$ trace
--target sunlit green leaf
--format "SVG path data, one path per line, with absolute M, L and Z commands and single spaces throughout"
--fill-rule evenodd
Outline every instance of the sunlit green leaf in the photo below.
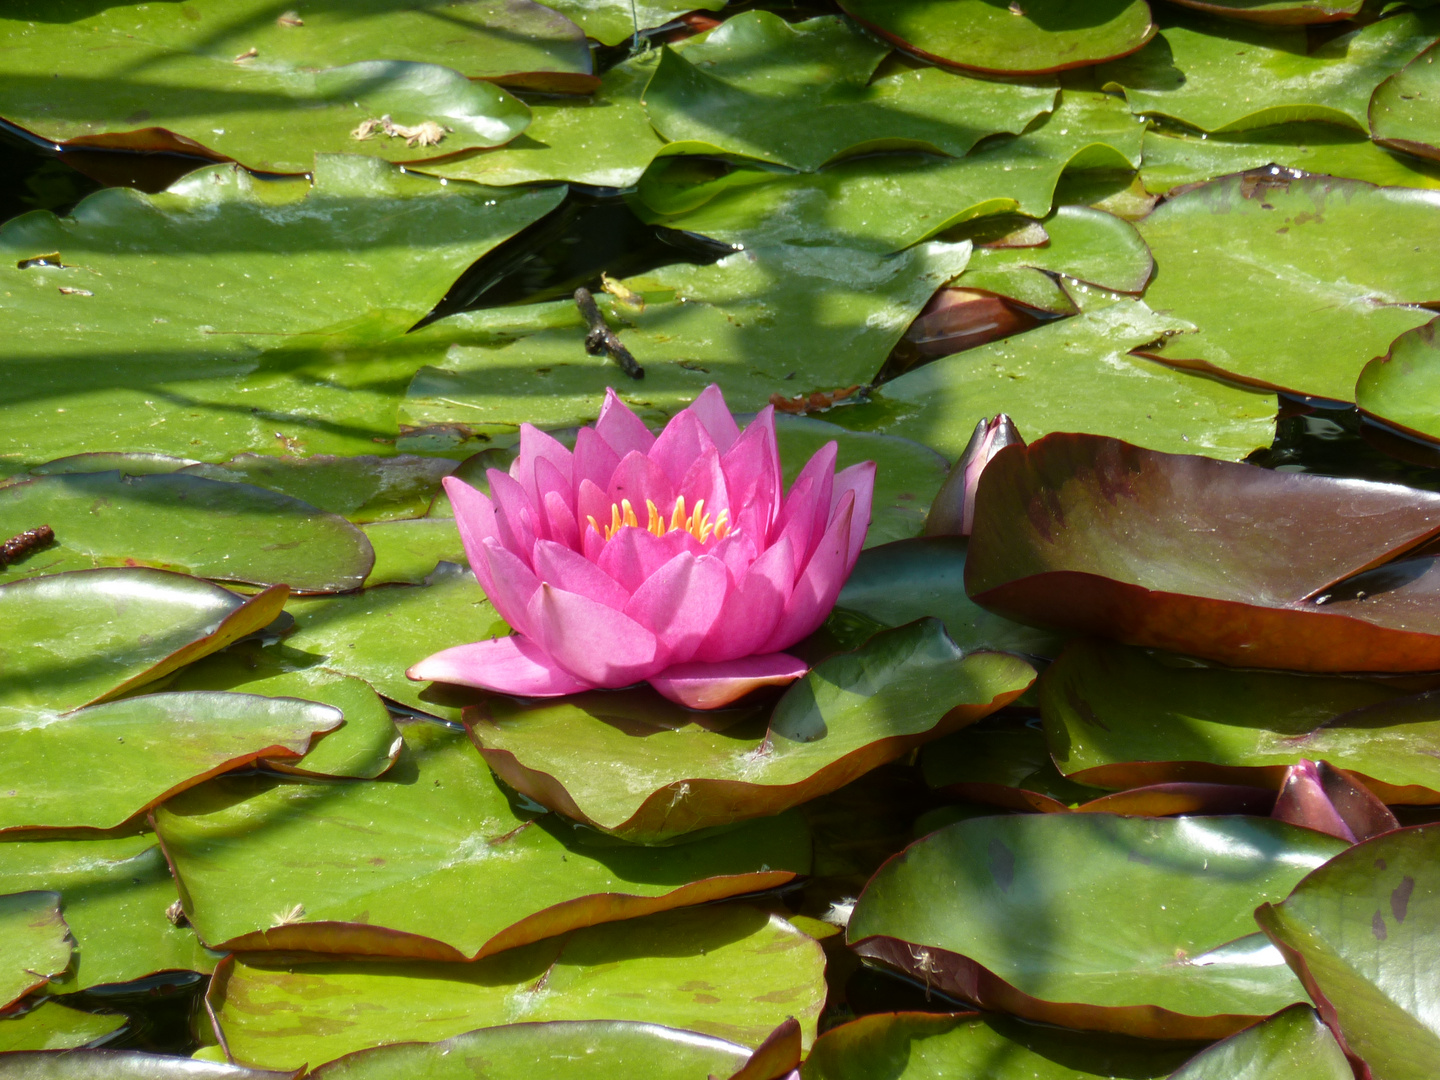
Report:
M 1353 1071 L 1333 1036 L 1309 1005 L 1296 1005 L 1259 1024 L 1219 1042 L 1201 1053 L 1173 1075 L 1172 1080 L 1339 1080 L 1351 1080 Z
M 725 6 L 726 0 L 652 0 L 552 0 L 546 6 L 562 13 L 582 27 L 587 35 L 605 45 L 617 45 L 641 31 L 662 26 L 691 11 L 717 11 Z
M 1411 436 L 1433 441 L 1440 440 L 1440 407 L 1436 406 L 1436 385 L 1440 372 L 1440 341 L 1436 335 L 1438 320 L 1431 321 L 1399 335 L 1384 355 L 1372 360 L 1362 369 L 1355 389 L 1356 403 L 1363 412 Z
M 28 891 L 0 896 L 0 1008 L 8 1007 L 29 991 L 45 985 L 51 978 L 64 972 L 70 961 L 72 950 L 67 927 L 58 908 L 60 896 L 52 891 Z
M 103 1042 L 126 1023 L 125 1015 L 90 1013 L 71 1008 L 54 1001 L 47 1001 L 21 1015 L 0 1020 L 0 1052 L 48 1050 L 67 1050 Z

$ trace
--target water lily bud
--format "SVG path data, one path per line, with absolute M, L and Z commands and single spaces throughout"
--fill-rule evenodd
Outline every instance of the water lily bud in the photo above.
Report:
M 783 651 L 815 631 L 829 614 L 859 555 L 870 521 L 875 465 L 867 461 L 836 472 L 837 443 L 823 445 L 785 492 L 773 408 L 767 408 L 742 432 L 713 384 L 656 435 L 610 390 L 595 425 L 580 428 L 573 451 L 529 424 L 521 425 L 520 451 L 509 470 L 490 469 L 488 496 L 453 476 L 444 481 L 470 565 L 487 596 L 515 634 L 444 650 L 411 667 L 408 676 L 533 698 L 648 682 L 665 697 L 692 708 L 718 708 L 761 686 L 787 684 L 807 672 L 806 664 Z
M 955 465 L 932 503 L 923 532 L 928 536 L 950 535 L 969 536 L 973 527 L 975 494 L 983 469 L 1002 448 L 1013 444 L 1026 445 L 1009 415 L 1002 413 L 993 418 L 979 421 L 965 450 Z

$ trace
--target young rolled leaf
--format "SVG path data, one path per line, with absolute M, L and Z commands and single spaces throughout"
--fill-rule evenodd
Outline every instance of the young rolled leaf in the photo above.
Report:
M 1063 1026 L 1169 1038 L 1219 1038 L 1303 997 L 1302 987 L 1250 920 L 1251 904 L 1283 895 L 1300 877 L 1343 849 L 1343 841 L 1281 823 L 1246 817 L 1153 819 L 1094 814 L 1023 814 L 969 819 L 933 832 L 892 859 L 867 885 L 848 924 L 848 940 L 861 955 L 954 998 Z
M 303 756 L 314 736 L 336 729 L 344 720 L 339 710 L 316 703 L 232 693 L 200 692 L 147 695 L 89 707 L 69 714 L 29 709 L 7 709 L 0 717 L 0 788 L 10 796 L 0 801 L 0 832 L 39 828 L 114 828 L 183 790 L 217 774 L 262 758 Z M 88 778 L 84 785 L 69 784 L 65 779 L 79 774 Z
M 1315 602 L 1334 583 L 1388 562 L 1440 532 L 1440 496 L 1387 484 L 1287 473 L 1193 456 L 1155 453 L 1112 439 L 1081 435 L 1052 435 L 1025 448 L 1011 447 L 998 454 L 982 475 L 966 571 L 966 589 L 977 602 L 1016 621 L 1116 638 L 1127 643 L 1167 649 L 1233 665 L 1307 671 L 1416 671 L 1440 668 L 1440 635 L 1421 631 L 1412 605 L 1425 606 L 1428 596 L 1387 603 L 1386 593 Z
M 12 581 L 0 587 L 0 617 L 7 630 L 0 647 L 0 706 L 62 710 L 97 703 L 154 681 L 271 624 L 281 613 L 289 590 L 281 585 L 247 599 L 198 578 L 147 568 L 107 568 L 57 574 Z
M 1353 843 L 1398 828 L 1399 823 L 1394 814 L 1366 787 L 1323 761 L 1319 764 L 1303 759 L 1288 769 L 1271 815 L 1275 819 L 1310 828 Z
M 1390 1080 L 1421 1080 L 1431 1074 L 1440 1051 L 1440 1028 L 1436 1022 L 1436 1003 L 1440 998 L 1440 969 L 1433 960 L 1437 921 L 1440 916 L 1440 828 L 1424 826 L 1393 831 L 1350 848 L 1304 878 L 1283 902 L 1266 903 L 1255 912 L 1256 920 L 1281 949 L 1347 1052 L 1364 1060 L 1375 1077 Z
M 962 653 L 935 619 L 927 619 L 874 635 L 860 650 L 825 659 L 781 697 L 765 726 L 764 711 L 748 710 L 709 718 L 634 692 L 586 695 L 530 706 L 494 697 L 465 714 L 470 730 L 485 759 L 508 785 L 569 817 L 626 839 L 654 843 L 699 829 L 776 813 L 835 789 L 932 738 L 989 714 L 1020 695 L 1033 679 L 1033 669 L 1021 658 L 1001 653 Z M 595 761 L 617 761 L 618 769 L 595 769 Z
M 371 782 L 323 782 L 254 777 L 221 779 L 166 802 L 154 814 L 155 830 L 183 886 L 186 915 L 205 943 L 233 950 L 287 950 L 459 960 L 482 957 L 583 926 L 779 887 L 810 869 L 810 841 L 803 822 L 791 814 L 669 849 L 592 845 L 585 834 L 549 816 L 517 811 L 461 733 L 434 724 L 411 724 L 405 729 L 408 751 L 384 778 Z M 455 905 L 456 896 L 484 897 L 484 903 Z
M 44 985 L 64 972 L 70 962 L 72 947 L 68 929 L 59 909 L 60 895 L 52 891 L 30 891 L 0 895 L 0 1010 L 6 1009 L 26 994 Z
M 722 1037 L 748 1047 L 759 1046 L 784 1019 L 793 1016 L 800 1022 L 805 1043 L 811 1042 L 825 993 L 821 945 L 782 919 L 747 907 L 728 905 L 701 910 L 678 911 L 581 929 L 468 964 L 381 961 L 332 963 L 313 956 L 242 954 L 222 964 L 206 998 L 228 1047 L 238 1061 L 288 1069 L 307 1061 L 315 1066 L 367 1047 L 417 1040 L 438 1041 L 481 1026 L 564 1020 L 642 1021 Z

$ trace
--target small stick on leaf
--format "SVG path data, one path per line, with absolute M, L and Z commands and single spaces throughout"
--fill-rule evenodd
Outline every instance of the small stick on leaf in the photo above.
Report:
M 588 289 L 581 287 L 575 291 L 574 298 L 578 308 L 589 328 L 585 341 L 585 347 L 588 354 L 595 356 L 606 354 L 613 358 L 625 373 L 633 379 L 644 379 L 644 370 L 625 346 L 609 328 L 592 295 Z
M 0 544 L 0 570 L 8 567 L 11 563 L 22 559 L 31 553 L 52 544 L 55 539 L 53 531 L 48 525 L 42 525 L 36 528 L 25 531 Z

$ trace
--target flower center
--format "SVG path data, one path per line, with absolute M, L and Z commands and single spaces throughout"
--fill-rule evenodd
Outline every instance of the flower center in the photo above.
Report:
M 685 496 L 681 495 L 676 501 L 668 522 L 652 500 L 646 499 L 648 515 L 646 530 L 658 537 L 675 530 L 687 531 L 703 544 L 712 536 L 719 541 L 731 532 L 728 510 L 722 510 L 712 521 L 712 515 L 704 511 L 704 499 L 697 500 L 693 510 L 687 515 Z M 619 505 L 613 505 L 610 523 L 602 528 L 593 515 L 588 517 L 589 526 L 609 541 L 624 527 L 639 527 L 637 515 L 629 500 L 624 498 Z

